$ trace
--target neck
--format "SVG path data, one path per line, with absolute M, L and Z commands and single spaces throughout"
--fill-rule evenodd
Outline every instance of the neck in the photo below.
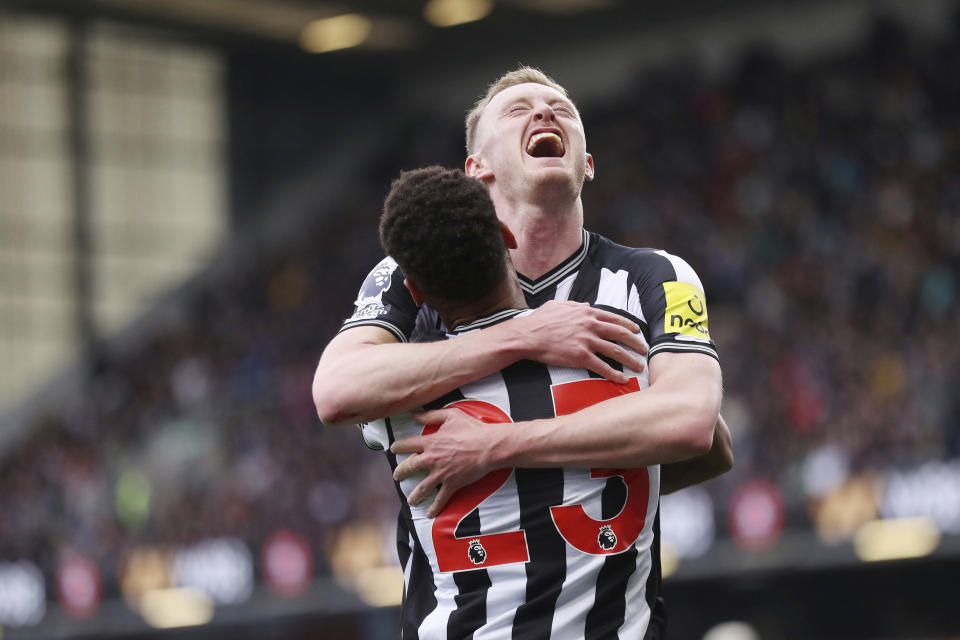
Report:
M 521 288 L 515 273 L 508 263 L 509 273 L 494 290 L 477 300 L 462 304 L 446 303 L 435 306 L 441 319 L 446 327 L 451 330 L 461 325 L 467 324 L 485 316 L 504 309 L 526 309 L 527 305 Z
M 511 259 L 516 270 L 527 278 L 536 279 L 555 267 L 577 250 L 582 241 L 583 217 L 582 201 L 579 196 L 563 205 L 550 205 L 510 202 L 497 196 L 495 190 L 490 190 L 499 216 L 516 237 L 518 248 L 511 250 Z

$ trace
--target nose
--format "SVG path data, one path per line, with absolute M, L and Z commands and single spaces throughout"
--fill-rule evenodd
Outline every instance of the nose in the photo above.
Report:
M 542 104 L 535 109 L 534 116 L 536 120 L 540 120 L 551 121 L 555 120 L 555 112 L 549 104 Z

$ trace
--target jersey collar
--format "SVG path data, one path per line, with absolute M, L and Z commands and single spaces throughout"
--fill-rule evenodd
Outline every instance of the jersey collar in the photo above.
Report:
M 557 266 L 535 280 L 530 279 L 518 273 L 521 288 L 526 295 L 532 296 L 556 284 L 572 273 L 578 270 L 587 255 L 588 251 L 590 238 L 585 228 L 582 232 L 582 242 L 579 248 L 569 257 Z
M 475 320 L 469 323 L 459 325 L 451 330 L 451 334 L 459 334 L 474 330 L 483 328 L 494 325 L 529 311 L 529 309 L 504 309 L 482 317 Z

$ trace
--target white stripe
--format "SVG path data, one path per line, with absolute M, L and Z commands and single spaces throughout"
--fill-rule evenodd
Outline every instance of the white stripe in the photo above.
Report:
M 636 570 L 628 580 L 626 595 L 626 605 L 624 621 L 618 632 L 619 638 L 640 638 L 646 631 L 652 613 L 645 596 L 646 584 L 652 567 L 651 548 L 653 540 L 653 527 L 658 508 L 660 485 L 660 466 L 656 465 L 648 468 L 650 490 L 645 525 L 637 544 L 638 552 Z
M 458 592 L 452 573 L 441 573 L 437 565 L 435 550 L 432 537 L 432 528 L 433 520 L 426 518 L 426 509 L 423 505 L 411 508 L 420 543 L 423 551 L 430 560 L 435 588 L 434 594 L 437 600 L 437 606 L 424 619 L 418 629 L 418 637 L 422 640 L 447 640 L 447 627 L 450 614 L 456 609 L 456 603 L 454 599 Z
M 601 269 L 597 295 L 595 300 L 596 304 L 600 304 L 624 310 L 628 310 L 628 272 L 624 270 L 612 271 L 604 267 Z
M 491 567 L 487 569 L 492 585 L 488 590 L 486 604 L 486 624 L 473 634 L 474 640 L 500 640 L 510 637 L 517 608 L 522 601 L 526 588 L 526 563 L 521 563 Z
M 627 310 L 643 322 L 647 323 L 639 298 L 639 294 L 635 285 L 631 283 L 628 298 Z
M 705 354 L 714 357 L 718 357 L 716 352 L 710 345 L 687 345 L 674 342 L 667 342 L 658 344 L 649 350 L 647 358 L 662 351 L 673 352 L 696 352 Z
M 579 271 L 575 271 L 567 276 L 564 280 L 559 283 L 555 293 L 554 300 L 563 301 L 569 300 L 569 296 Z
M 587 616 L 594 603 L 598 575 L 605 562 L 605 557 L 585 554 L 566 543 L 566 573 L 560 594 L 557 601 L 551 628 L 551 640 L 577 640 L 584 637 Z M 564 472 L 564 495 L 563 504 L 581 504 L 588 515 L 596 519 L 602 518 L 602 489 L 605 485 L 605 481 L 590 478 L 589 469 L 579 469 L 567 468 Z
M 675 271 L 677 281 L 684 282 L 693 285 L 702 292 L 704 291 L 702 283 L 694 270 L 686 261 L 679 257 L 662 250 L 658 250 L 654 252 L 668 259 L 672 265 Z
M 344 322 L 338 333 L 348 329 L 360 326 L 378 326 L 388 331 L 396 337 L 401 342 L 407 342 L 407 339 L 397 326 L 384 321 L 372 319 L 368 320 L 360 319 L 362 320 L 350 321 Z
M 483 317 L 468 324 L 456 326 L 453 331 L 456 333 L 461 333 L 483 327 L 497 322 L 505 318 L 511 317 L 523 313 L 524 309 L 508 309 Z
M 414 556 L 416 553 L 418 548 L 412 534 L 408 529 L 407 534 L 407 545 L 411 551 L 403 568 L 404 582 L 404 586 L 405 592 L 410 583 L 410 577 L 412 565 L 414 564 Z
M 501 372 L 498 371 L 473 382 L 463 385 L 460 389 L 464 396 L 469 399 L 487 402 L 499 408 L 508 416 L 512 415 L 509 397 L 506 391 L 506 386 Z
M 518 604 L 518 594 L 524 594 L 526 587 L 526 563 L 522 563 L 494 566 L 487 569 L 491 585 L 487 591 L 485 624 L 473 634 L 474 640 L 496 640 L 509 637 Z M 502 487 L 478 507 L 482 534 L 493 534 L 517 530 L 520 507 L 515 475 L 512 471 L 509 477 Z M 527 539 L 528 556 L 531 541 Z

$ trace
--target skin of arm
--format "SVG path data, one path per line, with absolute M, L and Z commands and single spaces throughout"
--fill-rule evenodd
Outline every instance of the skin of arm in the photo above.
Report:
M 340 333 L 327 346 L 316 370 L 312 389 L 318 416 L 327 425 L 353 424 L 412 410 L 462 385 L 499 370 L 521 359 L 530 358 L 544 363 L 585 368 L 616 382 L 626 382 L 626 376 L 603 361 L 597 354 L 605 355 L 635 370 L 642 368 L 642 360 L 615 342 L 621 342 L 641 354 L 646 353 L 646 346 L 636 324 L 618 315 L 593 308 L 583 303 L 549 302 L 532 313 L 450 340 L 427 343 L 400 344 L 390 332 L 374 326 L 357 327 Z
M 440 429 L 432 435 L 412 437 L 396 442 L 391 449 L 395 453 L 415 453 L 397 467 L 393 477 L 399 480 L 425 471 L 428 475 L 409 496 L 410 504 L 416 504 L 442 484 L 427 516 L 435 516 L 458 489 L 477 480 L 491 470 L 506 467 L 571 467 L 630 468 L 683 461 L 707 455 L 712 448 L 722 393 L 721 373 L 718 361 L 701 353 L 659 353 L 650 363 L 650 387 L 590 406 L 575 413 L 554 418 L 507 424 L 485 424 L 456 409 L 437 410 L 414 416 L 424 424 L 441 424 Z
M 688 460 L 662 465 L 660 473 L 660 494 L 664 495 L 707 481 L 725 473 L 731 469 L 734 463 L 734 458 L 732 440 L 729 429 L 722 416 L 718 416 L 714 431 L 712 447 L 708 453 Z

